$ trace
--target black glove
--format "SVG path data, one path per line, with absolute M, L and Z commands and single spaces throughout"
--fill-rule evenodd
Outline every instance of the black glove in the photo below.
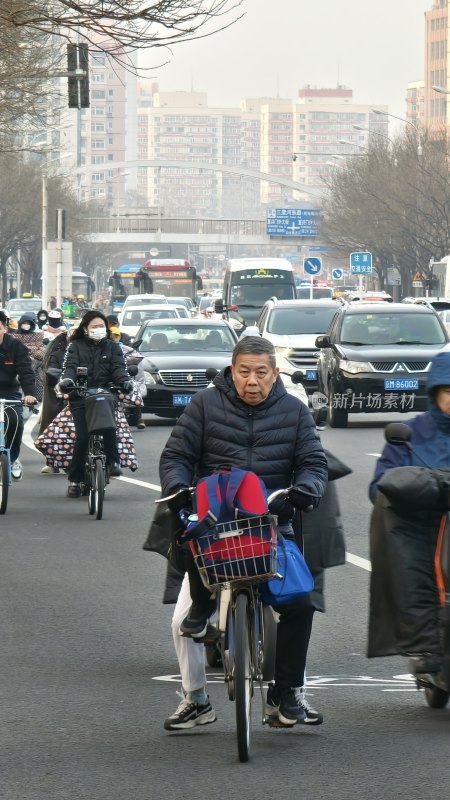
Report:
M 317 507 L 319 501 L 319 497 L 313 497 L 309 494 L 301 489 L 300 487 L 294 486 L 288 491 L 288 498 L 291 504 L 298 510 L 312 510 Z
M 178 513 L 187 506 L 191 506 L 191 496 L 188 487 L 178 486 L 168 493 L 169 495 L 179 491 L 179 490 L 183 490 L 173 498 L 167 501 L 167 505 L 170 510 L 174 513 Z
M 122 386 L 122 389 L 125 394 L 127 394 L 131 392 L 133 390 L 134 386 L 133 381 L 129 380 L 131 381 L 125 381 Z

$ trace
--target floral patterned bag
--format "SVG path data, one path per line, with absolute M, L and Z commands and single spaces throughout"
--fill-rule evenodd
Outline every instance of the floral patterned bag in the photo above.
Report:
M 48 465 L 64 470 L 68 470 L 71 463 L 74 444 L 76 437 L 75 428 L 69 406 L 66 406 L 34 442 L 35 446 L 44 456 Z M 131 433 L 123 412 L 119 407 L 115 410 L 117 426 L 116 435 L 121 467 L 128 468 L 132 471 L 137 470 L 138 466 L 136 452 Z

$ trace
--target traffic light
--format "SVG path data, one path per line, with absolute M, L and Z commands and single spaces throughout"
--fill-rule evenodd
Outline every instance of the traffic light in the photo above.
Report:
M 88 45 L 85 43 L 67 43 L 68 88 L 68 104 L 70 108 L 86 108 L 90 106 L 89 97 L 89 58 Z

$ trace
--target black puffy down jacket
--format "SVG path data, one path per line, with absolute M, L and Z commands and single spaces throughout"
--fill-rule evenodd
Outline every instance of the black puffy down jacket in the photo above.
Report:
M 305 491 L 322 497 L 327 484 L 327 461 L 309 410 L 302 402 L 287 393 L 279 377 L 269 396 L 257 406 L 251 406 L 243 402 L 236 393 L 231 377 L 231 371 L 228 367 L 214 379 L 214 386 L 197 393 L 178 420 L 161 455 L 160 474 L 163 497 L 179 486 L 190 486 L 194 479 L 210 474 L 219 468 L 237 467 L 254 472 L 264 481 L 269 490 L 288 487 L 291 483 L 302 486 Z
M 70 342 L 65 354 L 61 379 L 70 378 L 75 381 L 77 377 L 76 367 L 87 367 L 88 371 L 87 380 L 87 386 L 91 388 L 96 387 L 105 388 L 111 383 L 120 386 L 130 380 L 121 346 L 117 343 L 106 338 L 97 343 L 91 340 L 87 336 L 82 339 L 75 339 Z

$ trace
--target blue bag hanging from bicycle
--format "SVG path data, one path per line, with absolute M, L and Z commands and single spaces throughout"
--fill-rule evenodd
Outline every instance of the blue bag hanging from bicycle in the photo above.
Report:
M 269 579 L 261 585 L 260 590 L 263 604 L 274 606 L 295 602 L 311 592 L 314 587 L 314 580 L 303 556 L 298 546 L 294 540 L 285 538 L 279 534 L 277 545 L 277 576 Z
M 105 391 L 98 391 L 93 394 L 87 395 L 85 399 L 85 415 L 87 428 L 89 433 L 105 430 L 116 429 L 115 410 L 115 403 L 113 395 L 109 392 Z
M 199 520 L 188 527 L 187 537 L 198 568 L 205 582 L 210 586 L 242 578 L 258 578 L 274 574 L 275 568 L 276 537 L 267 505 L 267 493 L 264 483 L 253 473 L 234 468 L 227 472 L 221 472 L 199 480 L 195 494 L 195 509 Z

